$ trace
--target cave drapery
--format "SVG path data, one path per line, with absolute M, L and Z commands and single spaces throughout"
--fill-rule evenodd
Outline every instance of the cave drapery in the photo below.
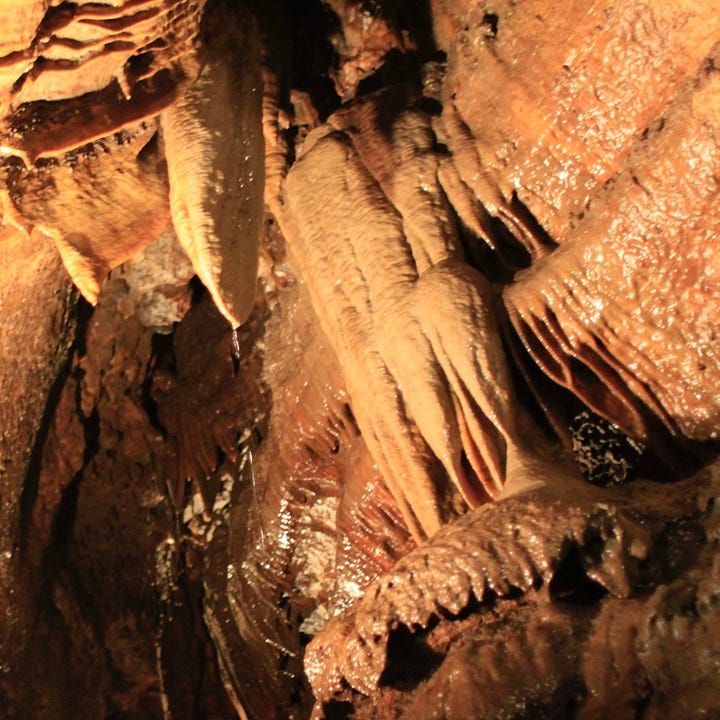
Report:
M 720 19 L 706 1 L 399 0 L 118 0 L 113 2 L 0 0 L 0 443 L 0 696 L 6 718 L 254 718 L 697 718 L 720 713 L 720 567 L 718 511 L 720 233 Z

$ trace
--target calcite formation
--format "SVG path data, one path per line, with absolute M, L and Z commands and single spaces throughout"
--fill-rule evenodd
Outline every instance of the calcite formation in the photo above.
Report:
M 367 717 L 467 717 L 468 703 L 481 718 L 563 708 L 574 717 L 603 717 L 610 706 L 648 702 L 661 714 L 668 700 L 650 697 L 642 686 L 659 670 L 666 647 L 682 651 L 683 634 L 700 633 L 717 621 L 710 597 L 716 594 L 702 578 L 718 563 L 701 544 L 713 531 L 715 521 L 708 517 L 708 501 L 718 493 L 716 468 L 673 487 L 671 491 L 639 482 L 628 492 L 589 491 L 587 485 L 567 488 L 572 498 L 557 496 L 547 487 L 478 508 L 436 534 L 427 544 L 408 554 L 391 571 L 370 585 L 358 607 L 337 617 L 308 647 L 305 666 L 319 702 L 315 716 L 323 717 L 322 705 L 332 698 L 352 698 L 350 688 L 371 698 L 357 701 Z M 713 659 L 717 657 L 717 642 L 708 637 L 704 657 L 677 682 L 692 713 L 715 708 Z M 661 626 L 663 615 L 676 592 L 684 596 L 689 607 L 681 628 Z M 666 563 L 668 543 L 694 559 L 685 583 L 674 578 L 676 568 Z M 404 668 L 394 642 L 413 647 L 417 663 Z M 592 657 L 600 633 L 613 637 L 601 658 Z M 597 596 L 600 614 L 588 613 L 581 594 Z M 577 605 L 568 613 L 559 612 L 558 601 L 572 603 L 574 592 Z M 627 600 L 642 588 L 658 588 L 642 599 Z M 463 613 L 472 604 L 475 622 L 469 624 Z M 402 692 L 392 693 L 391 673 Z M 621 699 L 612 694 L 621 687 L 626 696 Z M 676 533 L 675 524 L 683 523 L 684 535 Z
M 648 415 L 661 420 L 671 432 L 700 441 L 717 437 L 718 417 L 714 378 L 718 372 L 716 343 L 712 326 L 718 311 L 718 274 L 713 243 L 718 231 L 718 199 L 716 171 L 718 164 L 717 97 L 719 86 L 712 55 L 696 76 L 683 87 L 658 121 L 625 160 L 625 166 L 596 198 L 587 213 L 564 238 L 562 247 L 523 275 L 506 293 L 506 301 L 515 329 L 544 371 L 631 434 L 644 439 L 648 434 Z M 660 212 L 669 216 L 659 225 L 656 218 Z M 693 147 L 692 158 L 684 149 Z
M 0 309 L 0 693 L 7 718 L 239 718 L 696 717 L 718 713 L 718 427 L 717 386 L 718 48 L 720 25 L 710 2 L 571 2 L 330 0 L 316 3 L 159 0 L 80 2 L 0 2 L 0 203 Z M 74 292 L 62 264 L 86 299 Z
M 168 223 L 168 191 L 173 220 L 183 247 L 226 318 L 235 327 L 247 319 L 255 294 L 264 176 L 262 125 L 262 86 L 256 28 L 251 17 L 221 0 L 206 6 L 204 0 L 174 0 L 170 2 L 49 4 L 38 1 L 25 16 L 9 3 L 4 13 L 25 24 L 20 34 L 7 43 L 0 86 L 0 150 L 5 187 L 1 197 L 5 219 L 22 229 L 38 225 L 54 238 L 67 269 L 83 295 L 94 304 L 106 274 L 147 246 Z M 68 226 L 67 220 L 78 207 L 85 221 Z
M 3 2 L 3 23 L 7 30 L 2 41 L 3 71 L 0 91 L 3 120 L 3 155 L 19 155 L 28 165 L 43 157 L 52 157 L 113 133 L 146 118 L 156 116 L 176 99 L 183 85 L 193 80 L 199 69 L 195 52 L 204 0 L 172 0 L 168 2 L 81 3 L 73 5 L 38 0 L 30 3 Z
M 305 141 L 304 154 L 289 173 L 281 223 L 316 306 L 326 308 L 320 322 L 333 341 L 348 383 L 355 414 L 394 495 L 416 537 L 433 534 L 454 509 L 452 493 L 439 487 L 432 473 L 433 456 L 443 463 L 465 503 L 472 506 L 501 491 L 507 438 L 514 436 L 514 419 L 511 414 L 512 392 L 491 310 L 493 301 L 486 281 L 459 260 L 459 243 L 437 182 L 435 159 L 429 154 L 431 139 L 427 115 L 398 108 L 396 98 L 375 98 L 312 132 Z M 399 112 L 390 133 L 396 143 L 363 146 L 363 125 L 384 112 Z M 319 191 L 328 198 L 322 216 L 315 213 L 313 196 Z M 397 164 L 408 169 L 408 181 L 395 184 L 392 169 Z M 472 479 L 463 465 L 463 455 L 479 480 Z M 356 145 L 351 133 L 333 128 L 357 127 Z M 446 509 L 437 502 L 443 492 L 449 495 Z M 477 331 L 468 336 L 466 328 L 475 327 Z M 356 232 L 361 224 L 368 232 Z M 383 268 L 393 266 L 392 275 Z
M 716 21 L 708 4 L 700 2 L 595 2 L 578 10 L 562 3 L 553 4 L 537 0 L 522 3 L 448 2 L 437 0 L 435 26 L 440 46 L 448 52 L 447 75 L 440 91 L 445 134 L 442 138 L 454 155 L 461 181 L 490 211 L 493 206 L 517 219 L 513 234 L 530 247 L 544 237 L 561 244 L 575 220 L 582 214 L 594 193 L 619 172 L 641 136 L 661 118 L 683 84 L 693 78 L 707 61 L 717 40 Z M 518 224 L 534 218 L 540 238 L 531 237 L 532 226 Z

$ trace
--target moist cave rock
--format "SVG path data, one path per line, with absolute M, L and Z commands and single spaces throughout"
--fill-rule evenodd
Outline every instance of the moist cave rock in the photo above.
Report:
M 720 17 L 706 1 L 406 0 L 6 0 L 0 3 L 0 713 L 9 720 L 184 720 L 572 718 L 696 718 L 720 716 L 720 339 Z

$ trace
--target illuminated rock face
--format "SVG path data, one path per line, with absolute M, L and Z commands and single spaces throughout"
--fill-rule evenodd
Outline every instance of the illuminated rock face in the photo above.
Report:
M 246 319 L 253 304 L 264 176 L 261 116 L 262 90 L 257 27 L 249 16 L 221 0 L 206 5 L 205 0 L 172 0 L 168 2 L 82 3 L 63 6 L 35 3 L 20 34 L 28 46 L 6 55 L 0 86 L 4 188 L 2 200 L 6 222 L 40 227 L 54 239 L 69 274 L 86 299 L 95 305 L 101 283 L 107 273 L 147 246 L 164 228 L 168 220 L 168 204 L 181 243 L 222 314 L 236 327 Z M 13 2 L 2 7 L 13 26 L 19 21 Z
M 198 3 L 149 1 L 111 4 L 0 3 L 12 32 L 2 38 L 2 289 L 0 435 L 0 681 L 7 717 L 166 717 L 283 717 L 465 718 L 470 707 L 483 716 L 608 716 L 693 717 L 716 710 L 717 618 L 717 435 L 718 185 L 718 21 L 707 3 L 430 2 Z M 595 430 L 580 451 L 608 465 L 603 437 L 628 435 L 645 479 L 606 490 L 585 483 L 570 451 L 576 417 Z M 94 306 L 78 302 L 61 265 Z

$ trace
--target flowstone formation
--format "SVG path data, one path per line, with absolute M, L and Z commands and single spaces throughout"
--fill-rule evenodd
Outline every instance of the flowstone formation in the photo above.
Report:
M 700 717 L 720 712 L 718 465 L 717 341 L 720 144 L 720 23 L 707 2 L 598 1 L 590 3 L 349 0 L 36 2 L 0 6 L 8 30 L 0 41 L 0 175 L 2 282 L 0 294 L 0 693 L 7 718 L 287 718 Z
M 75 285 L 92 304 L 96 303 L 101 282 L 110 271 L 145 248 L 166 227 L 170 211 L 181 244 L 225 317 L 236 327 L 247 318 L 253 303 L 264 172 L 261 117 L 262 83 L 258 61 L 257 27 L 244 10 L 219 0 L 206 5 L 205 0 L 172 0 L 168 2 L 50 3 L 6 3 L 1 17 L 10 26 L 0 50 L 4 59 L 0 95 L 4 189 L 1 200 L 5 221 L 18 227 L 35 226 L 52 238 Z

